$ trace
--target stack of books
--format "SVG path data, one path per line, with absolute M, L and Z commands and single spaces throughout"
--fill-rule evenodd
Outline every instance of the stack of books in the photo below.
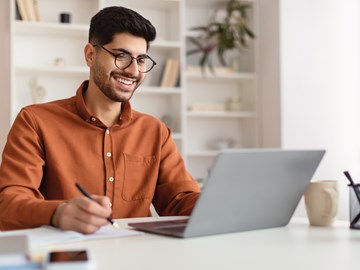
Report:
M 40 14 L 37 0 L 16 0 L 17 15 L 17 19 L 25 21 L 29 21 L 36 22 L 41 21 L 41 17 Z
M 179 59 L 168 58 L 166 61 L 161 80 L 160 86 L 163 87 L 173 87 L 177 86 L 179 77 Z

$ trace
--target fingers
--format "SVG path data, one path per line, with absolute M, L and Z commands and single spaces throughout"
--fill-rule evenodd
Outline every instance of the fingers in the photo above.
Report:
M 111 214 L 110 201 L 107 197 L 94 195 L 93 197 L 94 201 L 86 197 L 82 196 L 77 197 L 73 199 L 74 203 L 85 212 L 89 213 L 90 214 L 95 215 L 99 217 L 104 219 L 110 216 Z
M 101 196 L 94 196 L 94 201 L 84 196 L 78 196 L 71 200 L 67 203 L 62 206 L 62 209 L 56 209 L 59 210 L 58 227 L 65 230 L 72 230 L 87 234 L 93 233 L 97 231 L 100 227 L 105 225 L 109 222 L 105 219 L 111 215 L 110 201 L 108 198 Z
M 108 209 L 111 209 L 112 204 L 111 203 L 109 198 L 107 197 L 94 195 L 92 196 L 95 201 L 102 206 Z

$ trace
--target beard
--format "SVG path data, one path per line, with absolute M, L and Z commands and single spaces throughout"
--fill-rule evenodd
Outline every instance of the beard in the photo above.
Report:
M 130 76 L 125 72 L 120 70 L 112 71 L 109 76 L 104 67 L 99 64 L 95 64 L 93 70 L 93 79 L 95 84 L 100 90 L 103 94 L 111 100 L 117 102 L 125 102 L 130 100 L 137 88 L 141 85 L 142 81 L 138 76 L 137 78 Z M 135 86 L 131 93 L 125 92 L 122 93 L 121 89 L 119 90 L 115 89 L 115 86 L 112 80 L 114 75 L 120 76 L 131 79 L 136 79 L 135 83 L 134 81 Z

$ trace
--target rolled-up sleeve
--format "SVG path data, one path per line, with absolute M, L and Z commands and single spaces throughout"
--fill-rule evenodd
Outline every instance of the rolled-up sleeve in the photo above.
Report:
M 61 201 L 45 201 L 39 190 L 43 173 L 44 159 L 44 154 L 37 128 L 30 114 L 27 110 L 23 109 L 18 115 L 9 133 L 2 157 L 2 163 L 0 169 L 0 228 L 4 230 L 7 229 L 14 229 L 34 227 L 49 223 L 54 210 Z
M 161 215 L 190 215 L 196 201 L 201 193 L 197 183 L 187 171 L 183 159 L 178 151 L 175 143 L 171 136 L 171 132 L 167 127 L 163 126 L 162 136 L 163 142 L 161 153 L 161 157 L 159 173 L 159 177 L 153 201 L 153 203 L 157 211 Z

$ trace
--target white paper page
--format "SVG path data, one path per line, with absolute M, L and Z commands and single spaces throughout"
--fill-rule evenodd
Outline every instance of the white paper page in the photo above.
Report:
M 101 239 L 111 238 L 122 237 L 137 235 L 142 234 L 141 232 L 133 230 L 121 229 L 117 229 L 113 227 L 113 226 L 109 224 L 100 228 L 96 233 L 88 235 L 83 235 L 86 240 Z
M 40 247 L 45 245 L 78 241 L 87 240 L 101 239 L 123 237 L 127 236 L 138 235 L 142 233 L 135 231 L 123 229 L 119 230 L 114 228 L 110 225 L 103 226 L 97 233 L 87 235 L 72 231 L 65 231 L 49 226 L 44 226 L 32 229 L 19 230 L 0 232 L 0 237 L 4 236 L 17 235 L 25 235 L 28 237 L 30 249 Z

